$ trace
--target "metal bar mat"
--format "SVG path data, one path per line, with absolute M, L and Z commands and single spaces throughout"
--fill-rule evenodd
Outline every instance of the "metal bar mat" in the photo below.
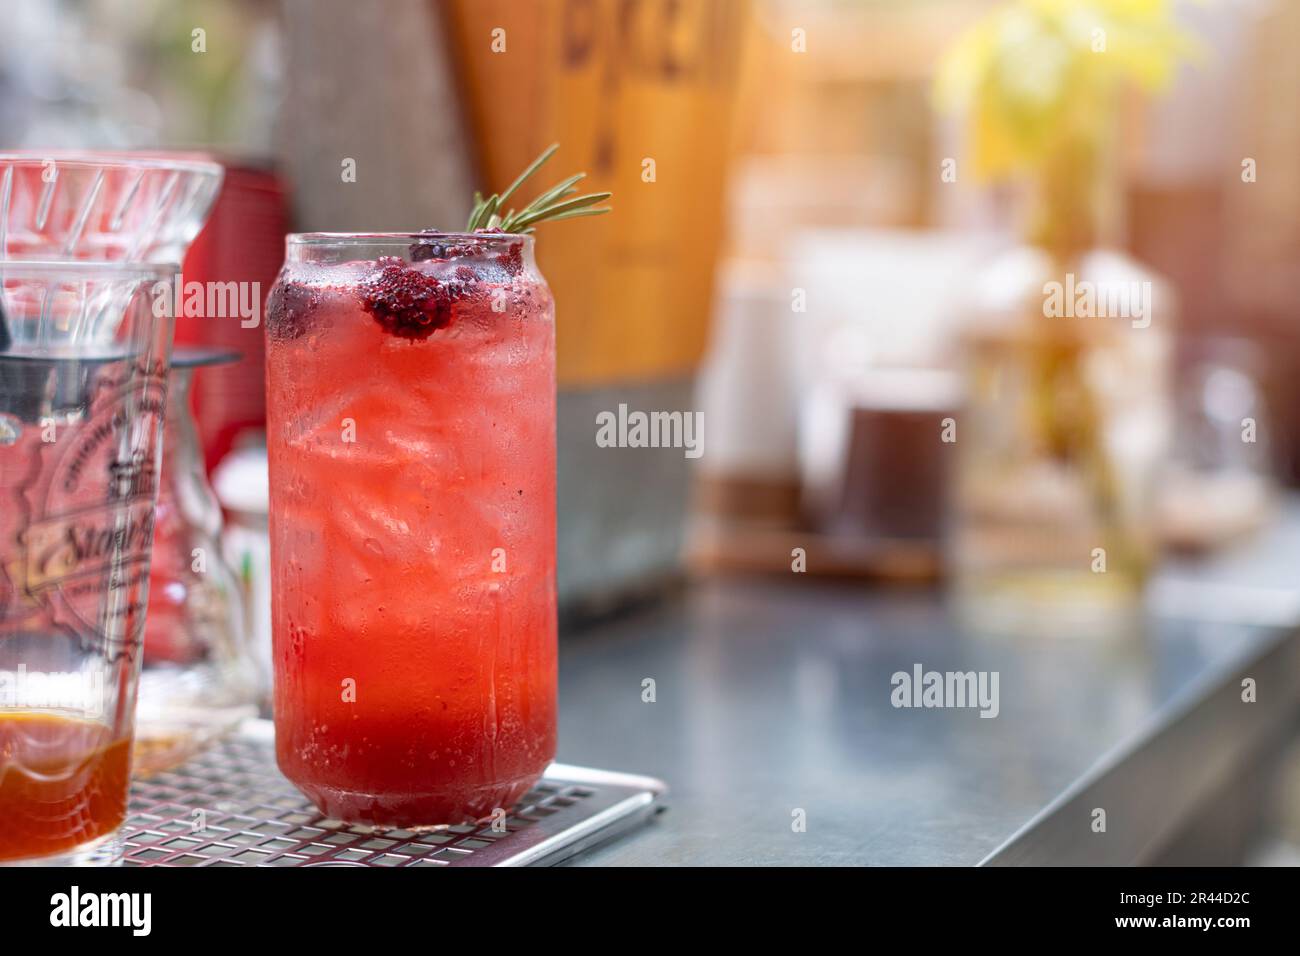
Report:
M 651 778 L 553 763 L 537 786 L 523 797 L 501 824 L 452 826 L 418 833 L 342 823 L 324 818 L 278 771 L 268 723 L 254 720 L 251 732 L 227 739 L 175 769 L 134 781 L 123 833 L 127 866 L 509 866 L 554 864 L 645 823 L 663 808 L 664 784 Z

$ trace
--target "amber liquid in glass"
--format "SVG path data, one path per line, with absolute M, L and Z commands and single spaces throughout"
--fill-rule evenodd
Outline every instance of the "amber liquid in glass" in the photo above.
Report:
M 0 861 L 42 857 L 69 851 L 111 833 L 124 821 L 130 774 L 130 737 L 114 737 L 109 727 L 92 721 L 33 712 L 0 713 Z

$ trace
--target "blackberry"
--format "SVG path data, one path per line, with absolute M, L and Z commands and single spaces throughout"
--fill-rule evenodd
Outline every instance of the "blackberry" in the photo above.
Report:
M 423 339 L 450 323 L 453 303 L 468 297 L 473 291 L 473 282 L 455 281 L 444 282 L 409 267 L 396 257 L 383 257 L 378 261 L 379 271 L 364 282 L 360 290 L 363 306 L 388 333 L 414 340 Z

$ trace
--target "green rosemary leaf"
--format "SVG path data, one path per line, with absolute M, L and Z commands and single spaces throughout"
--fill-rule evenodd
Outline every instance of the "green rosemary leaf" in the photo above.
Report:
M 513 206 L 503 213 L 504 202 L 558 150 L 558 144 L 553 144 L 534 160 L 502 194 L 493 194 L 485 199 L 476 191 L 474 195 L 474 204 L 467 223 L 467 230 L 472 232 L 484 229 L 496 230 L 507 233 L 530 234 L 537 223 L 587 215 L 594 215 L 611 211 L 608 207 L 599 209 L 588 208 L 611 197 L 611 193 L 607 192 L 576 196 L 576 184 L 585 177 L 585 173 L 574 174 L 544 191 L 517 212 Z
M 501 196 L 501 200 L 507 199 L 558 150 L 559 144 L 553 143 L 527 167 Z
M 592 206 L 609 198 L 613 193 L 606 192 L 586 195 L 556 203 L 519 217 L 515 221 L 515 226 L 525 226 L 552 219 L 561 214 L 572 210 Z
M 609 207 L 603 207 L 599 208 L 584 208 L 578 209 L 548 217 L 545 221 L 552 222 L 568 219 L 590 216 L 595 216 L 604 214 L 614 211 Z M 533 227 L 528 227 L 526 231 L 531 232 Z
M 480 217 L 481 218 L 480 227 L 489 227 L 489 224 L 495 215 L 500 202 L 500 196 L 494 193 L 487 201 Z
M 565 180 L 538 196 L 526 206 L 524 212 L 540 208 L 576 191 L 575 184 L 585 177 L 586 173 L 579 173 Z

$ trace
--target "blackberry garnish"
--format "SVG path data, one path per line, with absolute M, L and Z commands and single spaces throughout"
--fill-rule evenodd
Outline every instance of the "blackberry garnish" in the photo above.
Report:
M 387 332 L 409 340 L 425 339 L 435 331 L 447 326 L 452 321 L 452 304 L 471 296 L 474 283 L 463 279 L 458 269 L 457 280 L 441 281 L 416 269 L 409 268 L 402 260 L 395 257 L 383 257 L 378 260 L 379 270 L 362 284 L 360 292 L 363 305 Z

